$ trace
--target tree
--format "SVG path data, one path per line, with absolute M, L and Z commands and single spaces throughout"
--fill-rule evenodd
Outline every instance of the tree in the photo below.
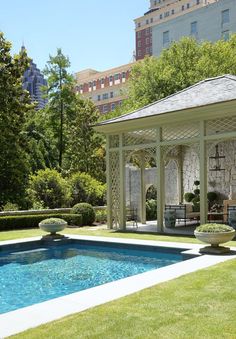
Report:
M 61 174 L 55 170 L 46 169 L 44 170 L 39 170 L 35 175 L 31 175 L 29 183 L 28 193 L 31 203 L 36 204 L 41 204 L 45 208 L 49 208 L 54 209 L 52 208 L 68 207 L 70 206 L 71 196 L 68 184 Z
M 139 108 L 163 98 L 194 84 L 206 78 L 213 77 L 229 73 L 236 74 L 236 35 L 232 35 L 229 41 L 220 40 L 215 43 L 205 42 L 199 44 L 192 38 L 183 37 L 179 42 L 173 42 L 168 49 L 164 49 L 160 57 L 149 57 L 136 63 L 132 68 L 128 91 L 128 98 L 119 111 L 115 112 L 116 116 Z
M 45 69 L 43 73 L 47 76 L 48 86 L 48 97 L 49 101 L 46 109 L 48 126 L 46 126 L 52 130 L 53 136 L 56 141 L 58 152 L 58 166 L 61 171 L 63 164 L 63 157 L 65 149 L 66 142 L 65 137 L 65 127 L 73 116 L 74 111 L 73 104 L 75 99 L 74 86 L 74 80 L 72 76 L 68 73 L 68 69 L 70 66 L 70 62 L 68 58 L 63 55 L 61 49 L 57 49 L 57 54 L 55 57 L 49 56 L 49 60 Z
M 92 127 L 97 122 L 99 115 L 99 113 L 91 101 L 82 99 L 81 97 L 77 96 L 76 101 L 76 111 L 75 118 L 70 123 L 70 128 L 68 128 L 69 133 L 68 138 L 68 148 L 66 153 L 67 163 L 66 169 L 71 173 L 79 172 L 77 171 L 88 173 L 99 180 L 104 181 L 105 177 L 105 151 L 104 138 L 100 135 L 96 133 Z
M 10 52 L 11 46 L 10 42 L 6 41 L 2 32 L 0 32 L 0 131 L 0 145 L 1 149 L 0 156 L 0 206 L 8 202 L 15 202 L 22 207 L 25 193 L 25 186 L 27 181 L 28 167 L 28 160 L 26 150 L 27 141 L 23 132 L 26 116 L 33 107 L 30 102 L 30 97 L 27 91 L 23 90 L 22 85 L 22 79 L 24 72 L 29 65 L 29 60 L 24 50 L 19 55 L 11 56 Z

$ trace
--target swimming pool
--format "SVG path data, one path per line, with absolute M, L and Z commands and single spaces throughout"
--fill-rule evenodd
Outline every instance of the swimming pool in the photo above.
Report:
M 68 240 L 51 244 L 39 242 L 3 247 L 0 253 L 0 313 L 4 313 L 52 299 L 121 279 L 135 275 L 179 262 L 183 260 L 181 253 L 182 249 L 163 249 L 156 247 L 95 242 L 93 241 L 72 240 Z

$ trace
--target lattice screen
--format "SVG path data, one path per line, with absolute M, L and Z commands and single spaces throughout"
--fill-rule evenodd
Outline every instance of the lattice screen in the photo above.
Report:
M 164 141 L 173 140 L 184 139 L 193 138 L 199 136 L 199 124 L 196 122 L 192 123 L 188 123 L 173 125 L 164 126 L 162 129 L 162 140 Z
M 123 135 L 123 145 L 126 146 L 139 145 L 152 143 L 156 142 L 156 130 L 154 129 L 150 129 L 146 130 L 141 130 L 129 132 Z
M 115 148 L 119 147 L 119 135 L 110 135 L 109 138 L 109 148 Z
M 119 212 L 120 208 L 120 181 L 119 160 L 119 152 L 117 151 L 113 151 L 111 152 L 110 153 L 110 171 L 109 176 L 110 174 L 111 194 L 111 201 L 112 215 L 112 219 L 114 223 L 114 226 L 118 228 L 120 224 Z
M 234 115 L 233 117 L 229 117 L 221 118 L 213 120 L 210 120 L 206 122 L 206 135 L 213 135 L 219 133 L 224 133 L 236 131 L 236 118 Z
M 154 147 L 150 147 L 152 148 L 147 148 L 134 150 L 130 151 L 132 150 L 125 151 L 125 159 L 126 163 L 132 162 L 131 163 L 134 165 L 138 165 L 136 166 L 140 167 L 141 161 L 144 161 L 145 165 L 146 168 L 153 167 L 154 163 L 156 166 L 156 148 Z

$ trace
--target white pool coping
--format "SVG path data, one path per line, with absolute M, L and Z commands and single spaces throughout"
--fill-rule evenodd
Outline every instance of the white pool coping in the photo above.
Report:
M 112 282 L 68 295 L 23 308 L 0 315 L 0 338 L 4 338 L 8 336 L 16 334 L 26 330 L 61 318 L 109 302 L 163 282 L 168 281 L 189 273 L 232 259 L 236 259 L 236 255 L 203 255 L 171 265 Z M 196 244 L 155 241 L 146 240 L 128 239 L 113 238 L 89 236 L 77 236 L 67 235 L 72 239 L 108 242 L 111 243 L 145 245 L 174 248 L 183 248 L 188 250 L 188 253 L 197 254 L 200 248 L 205 246 Z M 1 241 L 0 245 L 16 244 L 16 243 L 40 240 L 42 237 L 24 239 L 11 241 Z M 230 248 L 236 252 L 236 248 Z

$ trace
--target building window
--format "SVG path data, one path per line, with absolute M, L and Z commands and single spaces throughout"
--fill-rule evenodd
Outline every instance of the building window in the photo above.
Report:
M 150 28 L 146 28 L 146 32 L 145 30 L 146 35 L 149 35 L 150 33 Z
M 138 50 L 138 57 L 142 56 L 141 55 L 141 50 Z
M 140 38 L 141 38 L 141 31 L 137 32 L 137 37 Z
M 146 38 L 146 44 L 147 46 L 150 42 L 150 39 L 148 38 Z
M 93 85 L 95 88 L 96 85 L 96 81 L 97 80 L 93 81 Z
M 147 18 L 146 23 L 147 24 L 149 24 L 149 20 Z
M 109 82 L 112 82 L 113 80 L 113 76 L 110 76 L 109 78 Z
M 185 7 L 184 9 L 184 5 L 182 5 L 182 11 L 184 11 Z
M 151 18 L 150 21 L 150 23 L 153 23 L 153 18 Z
M 115 81 L 119 79 L 119 74 L 118 73 L 114 75 L 114 79 Z
M 83 91 L 83 85 L 80 85 L 80 90 Z
M 187 9 L 191 8 L 190 7 L 190 4 L 188 2 L 187 4 Z
M 191 23 L 191 27 L 190 34 L 196 37 L 198 32 L 197 27 L 197 21 L 195 21 Z
M 230 22 L 229 11 L 229 9 L 222 11 L 222 26 L 225 24 Z
M 160 19 L 164 18 L 163 17 L 162 13 L 161 15 L 160 13 Z
M 150 50 L 149 47 L 146 47 L 146 54 L 149 54 Z
M 122 72 L 122 78 L 126 78 L 126 72 Z
M 89 88 L 93 87 L 92 86 L 92 82 L 89 82 Z
M 169 15 L 169 11 L 164 13 L 164 17 L 168 17 Z
M 114 97 L 114 93 L 112 92 L 110 92 L 110 98 L 113 98 Z
M 138 47 L 141 47 L 141 40 L 139 40 L 138 43 Z
M 175 14 L 175 10 L 173 8 L 171 11 L 172 16 L 173 15 Z
M 104 78 L 101 79 L 101 83 L 103 86 L 104 82 Z
M 164 33 L 163 31 L 163 46 L 164 46 L 168 45 L 170 41 L 169 36 L 169 31 L 165 31 Z
M 200 4 L 200 0 L 197 0 L 196 3 L 196 5 L 199 5 Z
M 99 95 L 98 94 L 97 100 L 100 101 L 101 100 L 101 96 Z
M 229 30 L 225 30 L 227 31 L 222 32 L 222 39 L 225 41 L 229 40 L 230 36 L 230 34 Z
M 108 111 L 108 105 L 103 105 L 103 113 L 107 113 Z
M 102 97 L 104 101 L 105 100 L 108 99 L 108 93 L 104 93 Z
M 112 103 L 111 106 L 111 110 L 114 111 L 115 109 L 115 103 Z

